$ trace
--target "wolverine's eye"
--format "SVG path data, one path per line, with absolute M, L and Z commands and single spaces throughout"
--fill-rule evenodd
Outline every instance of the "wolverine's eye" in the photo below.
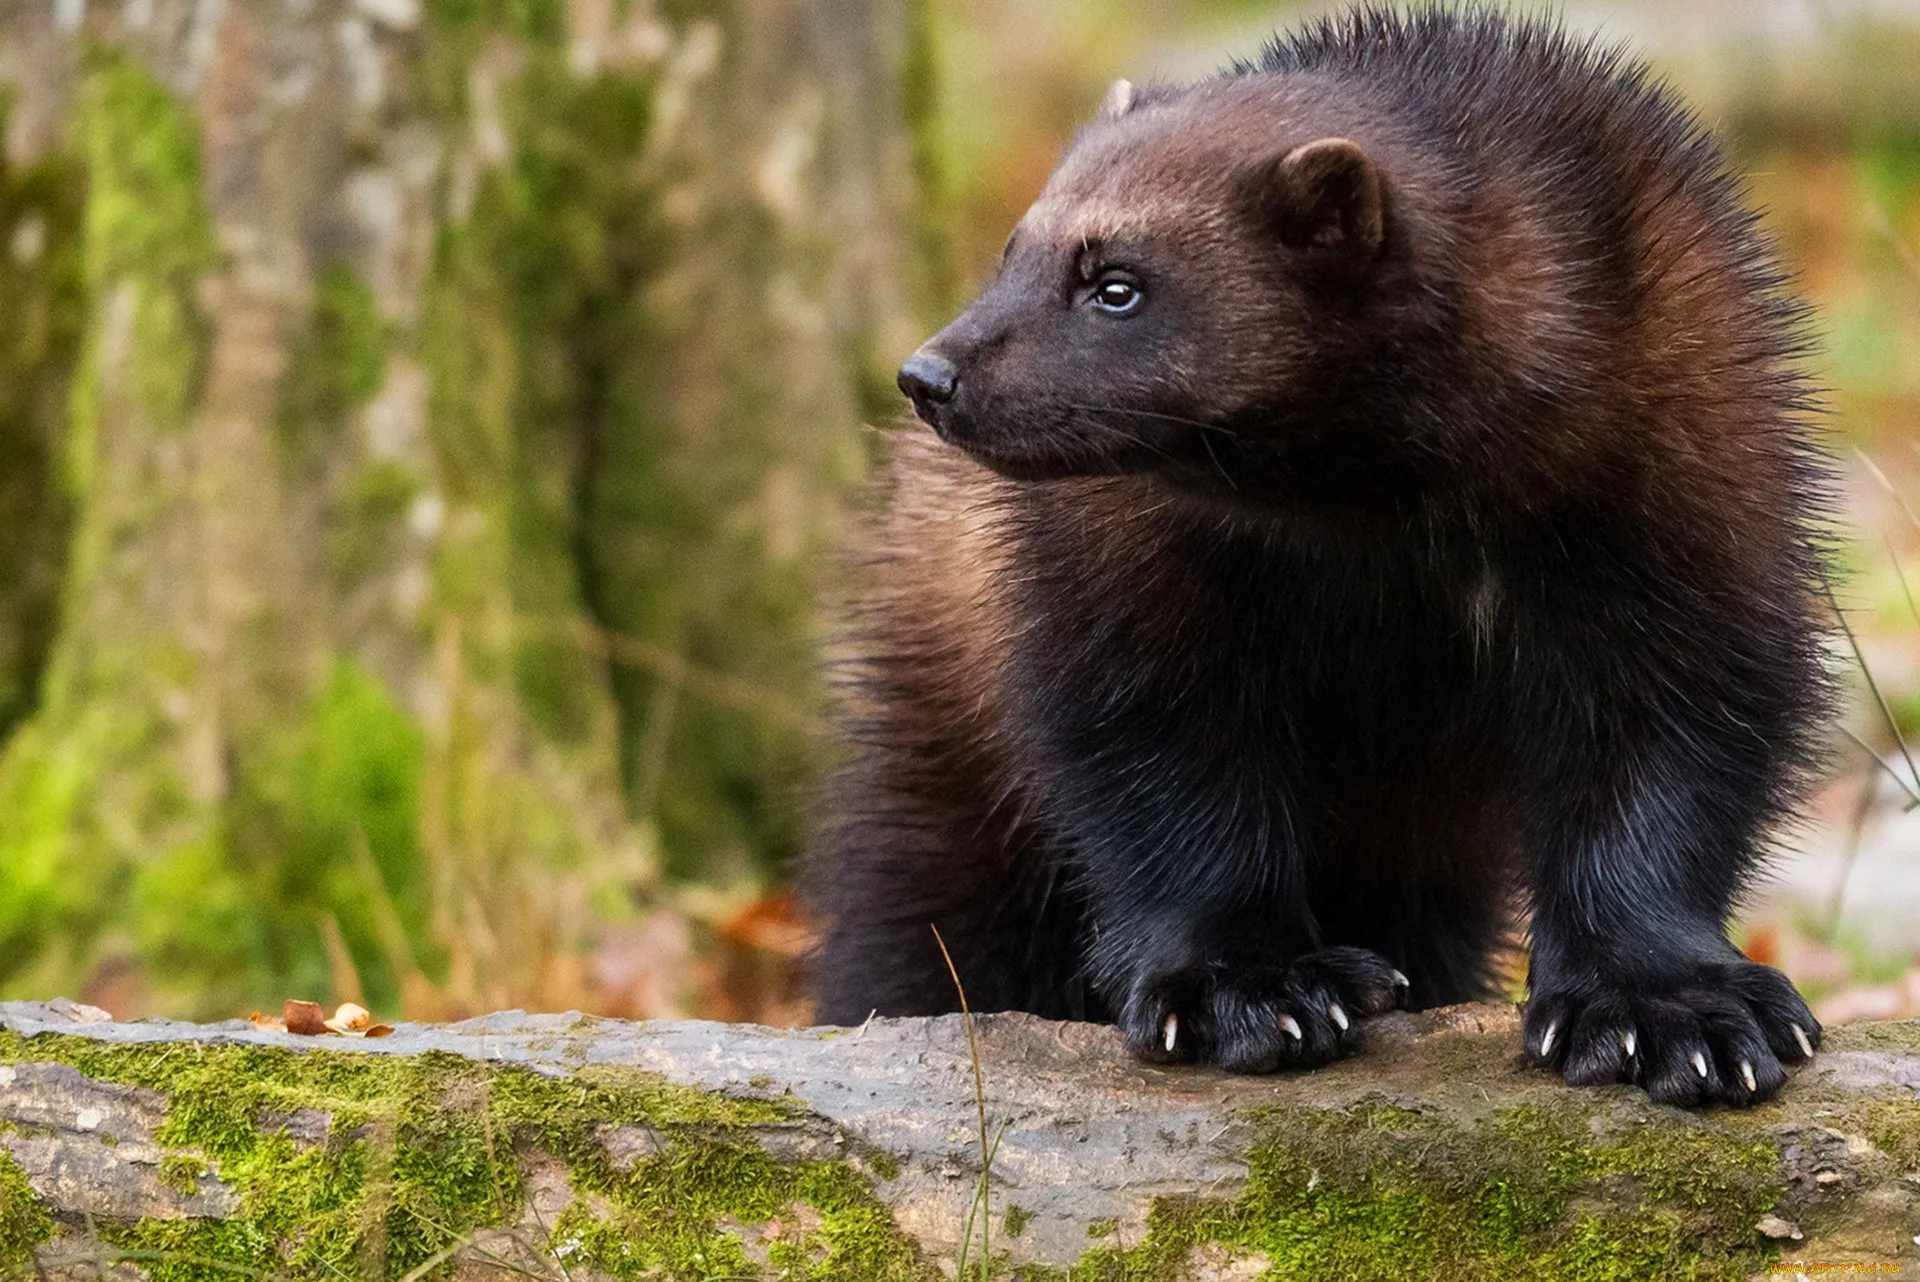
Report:
M 1089 298 L 1090 303 L 1098 309 L 1114 315 L 1124 315 L 1137 309 L 1144 300 L 1144 293 L 1136 281 L 1127 275 L 1116 273 L 1110 273 L 1102 278 L 1095 286 Z

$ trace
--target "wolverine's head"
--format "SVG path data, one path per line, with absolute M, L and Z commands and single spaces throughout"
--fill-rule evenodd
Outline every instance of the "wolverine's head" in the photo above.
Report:
M 1121 81 L 1012 233 L 996 276 L 974 303 L 905 362 L 898 379 L 919 415 L 946 440 L 1003 474 L 1022 479 L 1151 471 L 1208 484 L 1273 469 L 1275 445 L 1289 434 L 1281 421 L 1310 418 L 1349 376 L 1353 345 L 1378 339 L 1377 310 L 1390 290 L 1399 253 L 1395 193 L 1367 144 L 1327 133 L 1325 99 L 1269 79 L 1246 78 L 1142 97 Z

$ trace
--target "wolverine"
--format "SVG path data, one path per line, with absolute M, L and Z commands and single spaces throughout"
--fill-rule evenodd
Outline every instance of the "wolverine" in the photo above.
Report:
M 808 875 L 823 930 L 814 980 L 823 1023 L 957 1010 L 936 927 L 973 1008 L 1113 1021 L 1134 1055 L 1250 1073 L 1312 1067 L 1356 1050 L 1365 1017 L 1486 997 L 1499 953 L 1524 925 L 1528 954 L 1524 1055 L 1576 1084 L 1634 1083 L 1664 1104 L 1744 1106 L 1771 1096 L 1820 1043 L 1820 1028 L 1787 978 L 1731 945 L 1726 924 L 1771 835 L 1812 782 L 1830 698 L 1822 610 L 1829 482 L 1802 360 L 1806 317 L 1719 150 L 1692 115 L 1637 62 L 1552 25 L 1478 8 L 1403 13 L 1364 7 L 1272 43 L 1259 60 L 1187 87 L 1117 85 L 1013 231 L 986 290 L 900 368 L 899 384 L 930 432 L 896 439 L 862 541 L 840 695 L 847 760 L 829 787 Z

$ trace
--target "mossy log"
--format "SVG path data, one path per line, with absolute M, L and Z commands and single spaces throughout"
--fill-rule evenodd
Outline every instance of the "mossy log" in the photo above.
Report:
M 60 1001 L 0 1008 L 0 1268 L 52 1277 L 429 1277 L 913 1279 L 947 1277 L 1042 1278 L 1729 1279 L 1848 1265 L 1884 1276 L 1920 1277 L 1920 1022 L 1843 1026 L 1775 1102 L 1746 1112 L 1690 1113 L 1653 1106 L 1628 1087 L 1579 1092 L 1518 1064 L 1513 1011 L 1470 1006 L 1373 1021 L 1364 1056 L 1311 1074 L 1250 1078 L 1132 1063 L 1108 1028 L 1001 1015 L 978 1020 L 978 1061 L 991 1163 L 982 1205 L 981 1123 L 967 1029 L 960 1019 L 876 1020 L 860 1030 L 786 1030 L 701 1023 L 635 1023 L 514 1012 L 447 1026 L 404 1026 L 385 1040 L 291 1038 L 244 1024 L 113 1023 L 91 1009 Z

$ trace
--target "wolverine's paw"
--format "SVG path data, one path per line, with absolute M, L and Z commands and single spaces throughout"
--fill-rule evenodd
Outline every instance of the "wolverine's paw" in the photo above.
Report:
M 1128 1047 L 1136 1056 L 1156 1062 L 1209 1061 L 1230 1072 L 1265 1073 L 1284 1068 L 1311 1068 L 1359 1049 L 1359 1020 L 1404 1005 L 1409 982 L 1382 957 L 1363 948 L 1341 947 L 1306 955 L 1285 967 L 1210 965 L 1145 977 L 1134 985 L 1119 1022 Z
M 1582 1086 L 1626 1082 L 1642 1086 L 1655 1102 L 1688 1107 L 1716 1104 L 1743 1107 L 1769 1099 L 1787 1079 L 1783 1065 L 1806 1062 L 1820 1043 L 1821 1029 L 1789 980 L 1774 968 L 1743 961 L 1700 967 L 1677 977 L 1675 984 L 1626 986 L 1590 979 L 1564 986 L 1540 984 L 1527 1004 L 1524 1045 L 1530 1062 L 1562 1072 L 1569 1083 Z

